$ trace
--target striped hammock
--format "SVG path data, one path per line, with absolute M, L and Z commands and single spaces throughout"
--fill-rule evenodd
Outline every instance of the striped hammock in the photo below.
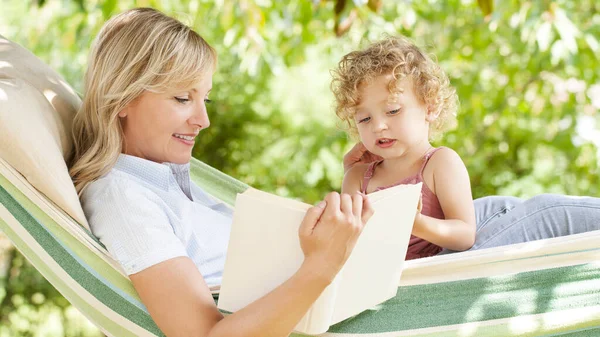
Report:
M 407 262 L 396 297 L 381 305 L 334 326 L 323 336 L 340 337 L 445 336 L 540 336 L 545 335 L 600 336 L 600 231 L 510 246 L 429 258 Z M 164 336 L 151 318 L 119 264 L 111 258 L 101 243 L 33 187 L 5 161 L 0 158 L 0 228 L 17 248 L 54 287 L 108 336 Z M 194 159 L 191 164 L 193 180 L 211 194 L 229 204 L 233 204 L 236 194 L 246 189 L 246 185 Z

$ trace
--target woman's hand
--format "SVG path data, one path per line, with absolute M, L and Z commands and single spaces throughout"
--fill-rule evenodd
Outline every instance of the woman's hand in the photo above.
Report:
M 360 194 L 351 195 L 331 192 L 320 205 L 309 209 L 299 229 L 300 242 L 305 255 L 304 262 L 298 271 L 286 281 L 269 293 L 233 314 L 223 317 L 215 305 L 209 289 L 194 262 L 187 257 L 178 257 L 162 262 L 130 276 L 136 290 L 160 329 L 169 337 L 188 336 L 211 337 L 246 337 L 253 336 L 274 337 L 287 336 L 334 278 L 347 260 L 365 224 L 374 213 L 367 197 Z
M 356 193 L 352 195 L 346 194 L 341 195 L 332 191 L 319 205 L 309 209 L 299 229 L 300 243 L 305 256 L 305 265 L 307 265 L 327 282 L 331 282 L 343 266 L 352 251 L 363 228 L 374 212 L 367 196 L 360 193 Z
M 384 159 L 383 158 L 368 151 L 362 142 L 359 142 L 347 153 L 344 156 L 343 160 L 344 170 L 344 174 L 353 166 L 358 163 L 369 163 L 377 161 Z

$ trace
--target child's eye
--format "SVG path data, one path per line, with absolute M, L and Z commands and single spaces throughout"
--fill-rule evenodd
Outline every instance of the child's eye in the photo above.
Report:
M 396 110 L 389 111 L 388 114 L 393 115 L 398 114 L 400 111 L 400 109 L 394 109 Z
M 190 99 L 186 97 L 174 97 L 175 100 L 182 104 L 184 104 L 190 101 Z
M 212 103 L 212 100 L 211 100 L 207 98 L 205 98 L 204 101 L 207 105 L 208 104 Z
M 369 121 L 370 121 L 371 117 L 366 117 L 364 118 L 359 120 L 358 122 L 359 124 L 361 123 L 365 123 Z

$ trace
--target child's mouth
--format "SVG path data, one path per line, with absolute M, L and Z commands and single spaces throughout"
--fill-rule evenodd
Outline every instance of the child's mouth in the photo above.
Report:
M 396 141 L 395 139 L 381 138 L 376 140 L 376 145 L 381 148 L 386 148 L 390 147 L 394 145 Z

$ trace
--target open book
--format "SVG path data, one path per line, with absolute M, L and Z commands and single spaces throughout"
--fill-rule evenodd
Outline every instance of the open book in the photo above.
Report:
M 330 326 L 373 307 L 395 296 L 403 266 L 421 191 L 421 183 L 413 185 L 401 185 L 369 194 L 375 212 L 365 227 L 345 265 L 335 279 L 323 292 L 294 330 L 306 334 L 318 334 L 326 332 Z M 296 272 L 302 263 L 304 256 L 299 243 L 298 230 L 305 213 L 311 206 L 307 204 L 256 190 L 251 188 L 237 197 L 218 306 L 221 311 L 236 312 L 269 292 L 284 282 Z

